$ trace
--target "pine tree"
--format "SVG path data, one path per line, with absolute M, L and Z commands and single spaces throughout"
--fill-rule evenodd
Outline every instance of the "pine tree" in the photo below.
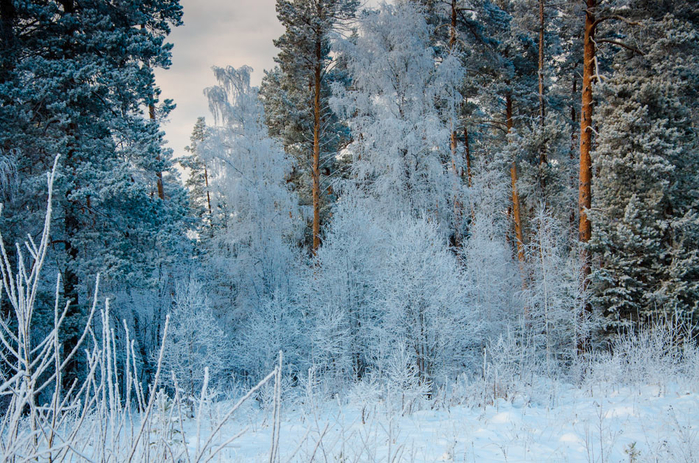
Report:
M 599 173 L 593 188 L 593 208 L 590 216 L 593 223 L 592 249 L 601 261 L 593 274 L 595 301 L 613 326 L 619 327 L 661 316 L 696 316 L 697 285 L 696 278 L 699 267 L 697 242 L 699 193 L 698 164 L 696 156 L 697 138 L 691 122 L 696 106 L 697 70 L 699 65 L 698 28 L 688 20 L 672 14 L 682 12 L 683 2 L 671 2 L 662 9 L 649 7 L 643 2 L 631 4 L 626 14 L 643 28 L 642 40 L 628 46 L 631 31 L 621 28 L 615 41 L 614 72 L 604 83 L 599 111 L 601 124 L 593 159 Z
M 281 52 L 275 59 L 279 67 L 266 75 L 262 88 L 262 94 L 271 132 L 282 139 L 286 150 L 296 157 L 298 170 L 293 178 L 303 198 L 312 208 L 311 251 L 315 254 L 320 244 L 321 210 L 332 195 L 331 185 L 322 182 L 333 174 L 333 160 L 341 145 L 342 131 L 337 120 L 327 105 L 331 82 L 343 80 L 343 75 L 334 66 L 330 53 L 330 36 L 346 21 L 353 18 L 358 5 L 357 0 L 277 0 L 278 20 L 285 26 L 286 32 L 274 42 Z
M 212 214 L 211 197 L 211 193 L 209 185 L 209 174 L 206 162 L 202 157 L 200 150 L 206 139 L 206 123 L 204 117 L 199 117 L 193 129 L 190 139 L 190 145 L 184 149 L 190 154 L 182 157 L 179 161 L 181 165 L 189 170 L 189 176 L 185 182 L 185 186 L 189 189 L 189 201 L 193 216 L 198 218 L 202 221 L 202 225 L 207 224 L 211 226 L 210 222 Z
M 113 4 L 96 1 L 61 0 L 44 2 L 3 2 L 3 42 L 11 46 L 3 50 L 0 121 L 0 147 L 14 159 L 18 182 L 28 194 L 6 204 L 3 222 L 20 235 L 35 223 L 44 206 L 37 199 L 38 187 L 57 153 L 62 154 L 61 176 L 57 179 L 54 236 L 56 260 L 63 275 L 63 296 L 73 301 L 64 346 L 69 350 L 76 340 L 70 326 L 76 324 L 93 275 L 101 271 L 106 281 L 130 281 L 148 285 L 155 270 L 166 260 L 161 251 L 170 250 L 177 239 L 185 210 L 181 190 L 173 180 L 163 185 L 163 174 L 172 176 L 168 151 L 164 150 L 158 120 L 172 108 L 171 102 L 158 103 L 158 90 L 154 82 L 153 67 L 168 67 L 171 46 L 164 41 L 171 27 L 180 24 L 182 12 L 178 0 L 159 0 Z M 65 378 L 69 382 L 76 373 L 72 366 Z M 158 181 L 162 184 L 162 200 L 158 198 Z M 150 117 L 144 113 L 149 106 L 153 111 Z

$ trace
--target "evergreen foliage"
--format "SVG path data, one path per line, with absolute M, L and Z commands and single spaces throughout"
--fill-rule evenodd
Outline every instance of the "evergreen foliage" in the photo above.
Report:
M 276 8 L 279 21 L 286 29 L 284 34 L 274 42 L 280 53 L 275 58 L 277 66 L 265 75 L 261 88 L 261 93 L 270 134 L 281 141 L 285 150 L 295 158 L 295 167 L 290 178 L 299 194 L 302 205 L 314 208 L 308 215 L 320 214 L 324 223 L 328 212 L 327 206 L 334 200 L 334 180 L 338 175 L 336 156 L 346 142 L 347 136 L 341 122 L 328 106 L 332 82 L 347 85 L 348 76 L 330 55 L 332 38 L 348 20 L 352 19 L 359 4 L 358 0 L 277 0 Z M 315 204 L 313 198 L 314 181 L 318 182 L 319 204 Z M 311 235 L 306 241 L 314 241 L 315 237 Z
M 10 239 L 17 239 L 36 228 L 44 211 L 39 187 L 56 154 L 61 154 L 61 167 L 55 186 L 53 261 L 63 276 L 63 298 L 72 301 L 64 331 L 65 349 L 70 350 L 76 343 L 77 330 L 95 273 L 101 272 L 108 288 L 128 281 L 129 286 L 145 288 L 156 284 L 162 268 L 178 258 L 176 243 L 183 239 L 186 198 L 175 171 L 171 169 L 170 152 L 163 148 L 163 135 L 157 122 L 173 108 L 171 101 L 159 102 L 159 91 L 154 81 L 153 67 L 169 67 L 172 46 L 164 41 L 173 26 L 181 24 L 182 10 L 177 0 L 117 2 L 63 0 L 42 2 L 2 2 L 2 64 L 0 88 L 0 145 L 3 158 L 14 165 L 11 190 L 26 191 L 28 195 L 8 196 L 2 225 L 13 231 Z M 73 364 L 66 379 L 68 385 L 77 368 Z
M 657 19 L 649 16 L 646 10 L 638 10 L 644 31 L 635 51 L 619 47 L 615 54 L 614 74 L 604 81 L 603 99 L 599 109 L 602 121 L 594 160 L 599 172 L 594 187 L 592 215 L 595 227 L 593 248 L 599 255 L 599 266 L 595 273 L 596 302 L 614 325 L 671 315 L 696 316 L 697 276 L 697 200 L 699 193 L 696 152 L 697 140 L 691 121 L 696 102 L 690 95 L 694 93 L 699 56 L 697 48 L 697 29 L 685 20 L 668 15 Z

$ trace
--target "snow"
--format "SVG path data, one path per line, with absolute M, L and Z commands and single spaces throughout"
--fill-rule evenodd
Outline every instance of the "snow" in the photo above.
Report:
M 280 461 L 384 461 L 427 462 L 448 461 L 471 462 L 604 462 L 653 461 L 699 461 L 699 394 L 672 385 L 661 395 L 657 387 L 622 387 L 612 384 L 600 384 L 593 387 L 578 388 L 562 385 L 554 406 L 532 400 L 523 405 L 503 398 L 485 406 L 459 405 L 430 409 L 431 401 L 424 400 L 422 409 L 409 414 L 389 413 L 386 403 L 376 402 L 363 410 L 368 417 L 363 424 L 361 406 L 336 400 L 314 407 L 302 405 L 283 405 L 280 446 Z M 258 462 L 268 460 L 271 437 L 271 410 L 265 411 L 254 405 L 228 425 L 220 437 L 222 441 L 248 427 L 248 431 L 220 454 L 220 461 Z M 196 435 L 194 420 L 185 423 L 186 435 Z M 195 443 L 188 441 L 191 453 Z

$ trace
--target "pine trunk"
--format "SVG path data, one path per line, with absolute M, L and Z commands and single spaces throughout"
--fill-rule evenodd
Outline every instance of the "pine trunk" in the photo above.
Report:
M 581 246 L 582 290 L 586 292 L 589 282 L 589 277 L 591 272 L 589 251 L 586 246 L 591 237 L 591 223 L 586 213 L 591 208 L 591 186 L 592 174 L 591 157 L 593 100 L 592 89 L 595 68 L 594 64 L 595 58 L 595 47 L 594 36 L 596 0 L 587 0 L 587 6 L 584 39 L 584 50 L 582 96 L 580 146 L 579 200 L 579 239 Z M 588 340 L 582 337 L 579 341 L 578 349 L 581 353 L 587 350 Z M 582 314 L 584 318 L 591 310 L 591 306 L 586 302 Z
M 70 301 L 66 316 L 66 320 L 63 325 L 62 360 L 65 360 L 78 344 L 79 340 L 79 327 L 82 322 L 82 312 L 79 297 L 80 278 L 76 270 L 79 251 L 75 244 L 81 228 L 80 216 L 85 210 L 77 201 L 71 198 L 78 186 L 74 184 L 65 193 L 66 201 L 63 221 L 64 225 L 66 261 L 63 279 L 63 294 L 66 302 Z M 66 129 L 67 147 L 67 153 L 65 165 L 68 172 L 73 178 L 77 178 L 76 172 L 80 163 L 76 150 L 76 140 L 78 136 L 78 125 L 74 122 L 70 122 Z M 67 364 L 62 376 L 63 386 L 67 390 L 77 378 L 80 366 L 77 352 Z M 75 14 L 75 6 L 73 0 L 62 0 L 63 15 Z M 67 41 L 64 50 L 65 56 L 72 57 L 74 53 L 71 42 Z M 74 27 L 70 27 L 64 34 L 69 37 L 76 32 Z
M 577 81 L 576 70 L 574 66 L 573 70 L 573 74 L 571 98 L 570 120 L 573 124 L 570 137 L 571 141 L 569 154 L 571 169 L 569 183 L 571 190 L 574 189 L 578 181 L 575 177 L 575 173 L 572 167 L 574 163 L 577 149 L 579 145 L 577 141 L 578 129 L 574 129 L 574 124 L 578 122 L 578 115 L 576 110 L 576 106 L 574 102 L 577 97 Z M 578 225 L 578 207 L 571 202 L 571 208 L 569 221 L 571 233 L 571 237 L 573 232 Z
M 314 76 L 314 105 L 313 150 L 312 179 L 313 220 L 312 231 L 313 236 L 312 253 L 315 255 L 320 245 L 320 107 L 321 85 L 321 62 L 322 58 L 321 49 L 321 41 L 319 37 L 316 42 L 316 62 Z
M 80 279 L 76 270 L 79 251 L 74 242 L 81 228 L 79 216 L 81 207 L 75 200 L 70 200 L 73 190 L 69 189 L 66 193 L 66 202 L 64 214 L 65 248 L 67 259 L 63 276 L 63 294 L 65 301 L 69 304 L 66 316 L 66 320 L 62 327 L 63 331 L 63 361 L 75 349 L 79 341 L 79 327 L 82 322 L 82 312 L 79 299 L 79 291 Z M 66 367 L 62 377 L 63 382 L 62 386 L 66 389 L 70 388 L 74 381 L 78 379 L 79 364 L 77 355 L 71 358 Z M 77 160 L 75 160 L 75 150 L 72 141 L 68 144 L 68 150 L 66 158 L 66 166 L 71 174 L 75 176 Z M 77 130 L 76 124 L 70 123 L 66 133 L 69 140 L 73 139 Z
M 208 172 L 205 162 L 204 164 L 204 176 L 206 192 L 207 206 L 208 213 L 211 218 L 212 215 L 212 210 L 210 193 L 208 177 Z
M 517 188 L 518 173 L 516 161 L 513 160 L 511 167 L 512 199 L 512 208 L 514 223 L 518 261 L 523 264 L 525 259 L 523 241 L 522 224 L 520 210 L 520 200 Z M 512 98 L 510 92 L 506 96 L 506 113 L 507 133 L 510 134 L 513 124 Z
M 162 172 L 159 167 L 156 171 L 157 185 L 157 192 L 158 196 L 161 200 L 165 200 L 163 180 Z M 149 105 L 149 116 L 152 123 L 156 123 L 155 105 L 151 102 Z M 160 151 L 158 150 L 156 155 L 156 159 L 159 165 L 161 159 L 160 156 Z
M 544 0 L 539 0 L 539 47 L 538 51 L 539 55 L 538 66 L 538 78 L 539 100 L 539 112 L 540 124 L 542 128 L 544 127 L 545 117 L 544 83 L 544 48 L 545 44 L 544 39 L 545 22 L 544 7 Z M 541 152 L 541 163 L 546 164 L 546 155 L 544 151 Z

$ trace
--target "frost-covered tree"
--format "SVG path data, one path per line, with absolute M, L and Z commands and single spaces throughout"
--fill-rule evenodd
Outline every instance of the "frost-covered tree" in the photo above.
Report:
M 261 323 L 268 323 L 265 317 L 256 313 L 261 310 L 268 311 L 277 307 L 287 310 L 286 306 L 293 293 L 300 256 L 296 245 L 302 225 L 296 196 L 289 190 L 286 179 L 292 168 L 292 164 L 280 145 L 269 137 L 264 122 L 264 110 L 258 98 L 258 89 L 250 86 L 250 67 L 237 68 L 213 68 L 219 84 L 205 90 L 217 125 L 209 128 L 207 137 L 199 147 L 201 155 L 211 167 L 212 207 L 216 226 L 212 238 L 205 240 L 208 247 L 204 271 L 209 274 L 207 283 L 220 316 L 233 327 L 238 328 L 247 319 L 253 317 Z M 265 343 L 265 339 L 256 339 L 255 343 Z
M 309 362 L 309 354 L 310 340 L 304 315 L 296 300 L 292 299 L 287 292 L 280 290 L 268 296 L 251 312 L 246 320 L 237 328 L 235 338 L 232 343 L 232 364 L 237 371 L 254 380 L 265 377 L 278 363 L 279 351 L 283 352 L 285 369 L 296 374 L 305 372 Z
M 282 140 L 285 149 L 297 159 L 292 178 L 304 203 L 312 207 L 311 246 L 313 254 L 318 250 L 321 237 L 321 214 L 332 196 L 332 186 L 327 181 L 334 172 L 334 161 L 343 137 L 341 127 L 336 117 L 328 108 L 327 102 L 330 95 L 330 83 L 344 80 L 344 75 L 338 69 L 330 53 L 331 38 L 347 20 L 352 19 L 359 4 L 358 0 L 277 0 L 276 8 L 279 21 L 286 29 L 285 33 L 273 43 L 280 51 L 275 60 L 278 66 L 264 78 L 262 89 L 263 99 L 271 133 Z
M 169 332 L 165 342 L 162 366 L 165 372 L 166 384 L 181 388 L 185 398 L 193 409 L 193 399 L 199 395 L 205 378 L 205 368 L 209 370 L 209 378 L 212 383 L 222 379 L 224 368 L 228 367 L 229 347 L 221 325 L 215 318 L 210 303 L 203 290 L 203 285 L 193 279 L 178 285 L 170 318 Z
M 484 346 L 488 338 L 493 339 L 505 331 L 507 325 L 515 322 L 517 316 L 523 313 L 515 308 L 521 304 L 518 296 L 521 292 L 521 277 L 517 266 L 513 260 L 512 248 L 507 241 L 508 220 L 506 207 L 509 190 L 508 180 L 501 163 L 493 163 L 478 166 L 474 173 L 470 207 L 472 219 L 468 241 L 464 244 L 463 253 L 465 268 L 465 278 L 469 307 L 478 317 L 482 324 L 480 341 Z
M 435 225 L 426 219 L 416 219 L 407 216 L 388 222 L 384 226 L 387 242 L 383 265 L 376 284 L 377 292 L 374 311 L 379 322 L 376 328 L 376 363 L 380 372 L 387 367 L 387 361 L 402 342 L 413 356 L 420 380 L 425 383 L 441 382 L 446 378 L 454 376 L 466 363 L 470 353 L 469 348 L 476 346 L 477 326 L 475 313 L 469 309 L 464 289 L 462 274 L 459 263 Z
M 2 1 L 2 63 L 0 93 L 0 150 L 14 166 L 16 188 L 24 193 L 5 203 L 3 225 L 16 236 L 23 236 L 39 222 L 43 209 L 38 192 L 43 181 L 43 172 L 49 169 L 56 154 L 61 154 L 61 174 L 56 181 L 52 263 L 62 272 L 62 296 L 73 301 L 64 330 L 65 350 L 77 343 L 77 331 L 95 273 L 101 272 L 108 292 L 124 282 L 144 288 L 158 285 L 159 275 L 176 257 L 177 242 L 183 237 L 182 217 L 186 211 L 183 192 L 171 167 L 170 152 L 162 147 L 163 137 L 158 120 L 172 108 L 171 102 L 159 102 L 159 91 L 154 81 L 153 68 L 170 66 L 171 45 L 164 42 L 171 28 L 181 23 L 182 10 L 177 0 L 156 0 L 144 2 L 120 2 L 52 0 L 43 2 Z M 72 364 L 65 378 L 68 384 L 75 376 L 76 366 Z M 148 107 L 153 109 L 152 117 L 145 112 Z
M 696 131 L 691 122 L 696 109 L 697 70 L 699 65 L 698 30 L 695 24 L 664 9 L 647 8 L 633 3 L 627 14 L 638 21 L 643 21 L 644 34 L 640 37 L 627 30 L 620 30 L 621 39 L 639 38 L 632 48 L 616 47 L 614 73 L 604 82 L 602 99 L 598 112 L 601 119 L 597 146 L 592 157 L 599 173 L 593 185 L 593 207 L 589 215 L 593 223 L 592 248 L 600 260 L 594 275 L 595 300 L 613 325 L 617 326 L 675 312 L 695 317 L 699 290 L 695 280 L 699 270 L 699 251 L 697 247 L 699 191 Z M 669 2 L 679 8 L 683 2 Z
M 304 299 L 312 309 L 314 330 L 312 336 L 312 361 L 321 373 L 326 371 L 338 379 L 362 378 L 373 365 L 376 332 L 372 330 L 378 316 L 373 305 L 377 297 L 376 283 L 382 268 L 382 260 L 386 243 L 380 219 L 372 208 L 372 201 L 362 197 L 355 191 L 349 191 L 342 195 L 333 211 L 333 220 L 323 244 L 317 254 L 317 267 L 310 270 L 309 278 L 313 278 L 317 284 L 310 286 Z
M 347 120 L 354 140 L 348 149 L 352 157 L 352 175 L 359 187 L 374 198 L 374 208 L 388 217 L 398 218 L 402 213 L 416 218 L 423 215 L 436 221 L 445 237 L 449 235 L 454 220 L 454 201 L 462 198 L 463 190 L 446 168 L 451 162 L 450 137 L 453 119 L 443 113 L 438 102 L 442 103 L 445 111 L 453 113 L 458 99 L 458 86 L 463 76 L 463 70 L 457 56 L 449 56 L 437 63 L 430 42 L 431 28 L 427 23 L 420 8 L 408 2 L 401 2 L 396 5 L 383 4 L 377 11 L 366 11 L 359 20 L 359 36 L 355 39 L 342 42 L 338 49 L 352 77 L 353 86 L 349 91 L 337 86 L 333 106 Z
M 318 283 L 306 299 L 313 314 L 313 364 L 336 380 L 360 379 L 368 373 L 381 377 L 388 374 L 389 364 L 400 344 L 407 349 L 422 382 L 441 381 L 451 376 L 465 363 L 477 331 L 474 314 L 468 310 L 460 267 L 445 239 L 427 219 L 409 217 L 387 218 L 378 210 L 373 209 L 374 198 L 354 189 L 343 195 L 335 211 L 333 223 L 325 243 L 319 250 L 316 268 L 312 270 L 312 277 Z
M 575 251 L 571 249 L 567 234 L 563 232 L 563 227 L 545 206 L 540 206 L 533 218 L 533 232 L 527 250 L 527 258 L 530 274 L 530 283 L 526 295 L 527 316 L 525 323 L 533 342 L 548 373 L 559 371 L 559 367 L 575 357 L 578 336 L 588 334 L 578 332 L 579 315 L 575 309 L 580 307 L 578 258 Z

